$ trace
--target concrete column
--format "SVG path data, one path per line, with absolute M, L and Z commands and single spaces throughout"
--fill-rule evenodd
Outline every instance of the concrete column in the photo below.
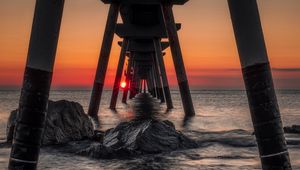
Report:
M 161 45 L 161 43 L 159 39 L 155 39 L 154 41 L 154 45 L 156 53 L 156 59 L 160 69 L 161 73 L 162 81 L 163 85 L 163 89 L 165 96 L 168 110 L 173 108 L 173 104 L 170 91 L 169 85 L 166 72 L 165 66 L 163 58 L 162 50 Z
M 41 0 L 37 0 L 36 3 L 28 54 L 24 76 L 23 85 L 20 98 L 18 115 L 17 120 L 8 168 L 12 170 L 20 169 L 25 170 L 30 169 L 37 169 L 38 160 L 40 147 L 44 129 L 46 116 L 47 112 L 48 100 L 52 77 L 53 68 L 54 64 L 62 16 L 64 4 L 64 0 L 55 0 L 49 1 Z
M 159 81 L 158 74 L 156 68 L 155 63 L 153 63 L 153 69 L 152 67 L 153 71 L 153 76 L 155 83 L 156 94 L 156 98 L 161 100 L 161 89 L 160 91 L 161 87 L 159 85 L 158 79 Z
M 249 103 L 251 115 L 255 132 L 256 139 L 258 146 L 263 170 L 284 169 L 292 169 L 291 166 L 285 138 L 284 135 L 280 113 L 273 84 L 272 76 L 266 48 L 261 24 L 256 0 L 228 0 L 229 7 L 235 35 L 239 54 Z
M 195 115 L 194 107 L 193 104 L 190 92 L 189 85 L 187 78 L 184 64 L 180 45 L 176 27 L 175 23 L 171 4 L 165 3 L 162 7 L 166 27 L 168 35 L 171 51 L 175 68 L 177 78 L 178 82 L 183 105 L 186 118 L 187 117 L 191 117 Z
M 139 89 L 138 92 L 141 93 L 142 91 L 143 85 L 142 81 L 144 80 L 140 79 L 139 80 L 139 87 L 138 85 Z
M 131 77 L 131 73 L 132 61 L 131 56 L 129 53 L 128 61 L 128 65 L 126 71 L 126 88 L 124 89 L 122 101 L 123 103 L 127 103 L 127 99 L 128 93 L 130 86 Z
M 148 89 L 148 94 L 149 92 L 152 96 L 151 84 L 150 86 L 149 75 L 149 74 L 148 72 L 146 81 Z
M 120 82 L 122 77 L 123 70 L 126 57 L 126 54 L 128 47 L 129 42 L 128 39 L 125 38 L 123 42 L 122 47 L 118 64 L 116 75 L 113 88 L 112 97 L 111 95 L 110 109 L 116 109 L 116 105 L 118 97 L 119 90 L 120 86 Z
M 154 66 L 156 79 L 157 81 L 157 85 L 159 93 L 159 98 L 161 101 L 161 103 L 164 103 L 165 102 L 165 98 L 162 86 L 161 76 L 159 66 L 155 56 L 155 54 L 152 55 Z
M 99 109 L 105 79 L 110 53 L 112 45 L 113 38 L 119 11 L 120 4 L 116 3 L 111 3 L 108 15 L 104 34 L 100 53 L 97 69 L 96 73 L 92 92 L 88 111 L 88 115 L 92 116 L 93 117 L 97 117 Z
M 148 80 L 149 86 L 148 84 L 150 94 L 154 97 L 156 97 L 154 85 L 152 78 L 153 80 L 153 77 L 151 71 L 152 73 L 151 69 L 148 74 Z
M 146 80 L 145 79 L 143 80 L 144 84 L 143 87 L 144 85 L 144 92 L 145 94 L 147 89 L 146 86 Z
M 134 69 L 131 82 L 130 85 L 130 92 L 129 99 L 132 99 L 135 95 L 136 85 L 137 81 L 136 83 L 137 76 L 136 74 L 137 72 L 137 66 L 135 62 L 134 63 Z
M 152 83 L 153 89 L 154 94 L 153 97 L 158 98 L 158 93 L 156 84 L 156 80 L 155 79 L 153 67 L 152 68 L 150 72 L 151 79 Z

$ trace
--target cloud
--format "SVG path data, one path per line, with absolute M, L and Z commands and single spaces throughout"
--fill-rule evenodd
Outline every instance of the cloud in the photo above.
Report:
M 273 71 L 289 72 L 300 72 L 300 68 L 272 68 Z

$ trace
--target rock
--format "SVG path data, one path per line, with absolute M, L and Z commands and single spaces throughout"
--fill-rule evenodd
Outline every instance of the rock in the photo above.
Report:
M 45 148 L 56 149 L 60 151 L 95 158 L 109 159 L 116 158 L 125 158 L 138 156 L 144 154 L 152 154 L 166 152 L 170 152 L 176 150 L 195 148 L 199 146 L 196 141 L 190 139 L 177 130 L 172 122 L 166 120 L 162 121 L 156 118 L 156 114 L 158 113 L 158 106 L 149 95 L 139 95 L 134 104 L 135 119 L 125 122 L 120 123 L 115 127 L 104 132 L 96 130 L 94 131 L 92 120 L 85 114 L 81 105 L 77 103 L 65 101 L 64 100 L 55 102 L 49 101 L 48 111 L 44 135 L 42 142 L 43 145 L 53 145 Z M 15 128 L 18 111 L 14 110 L 10 115 L 7 127 L 7 139 L 12 141 L 14 126 Z
M 145 119 L 141 120 L 133 120 L 126 122 L 121 123 L 114 128 L 106 131 L 103 140 L 103 144 L 99 143 L 96 144 L 94 143 L 83 149 L 77 152 L 78 154 L 95 158 L 125 158 L 129 156 L 135 156 L 143 154 L 151 154 L 174 151 L 174 150 L 194 148 L 198 147 L 198 144 L 194 141 L 188 138 L 184 135 L 175 129 L 175 127 L 172 122 L 168 121 L 162 121 L 151 119 Z
M 284 132 L 287 133 L 300 133 L 300 125 L 292 125 L 291 127 L 287 126 L 288 127 L 284 127 Z
M 91 120 L 84 112 L 83 108 L 79 103 L 66 101 L 64 100 L 54 102 L 49 100 L 48 107 L 48 111 L 46 120 L 46 124 L 44 132 L 44 136 L 42 142 L 43 145 L 63 144 L 72 141 L 80 140 L 88 138 L 92 138 L 94 134 L 94 129 L 93 124 Z M 8 121 L 7 128 L 7 140 L 12 141 L 14 128 L 16 124 L 16 120 L 18 112 L 18 110 L 14 110 L 16 111 L 12 111 Z

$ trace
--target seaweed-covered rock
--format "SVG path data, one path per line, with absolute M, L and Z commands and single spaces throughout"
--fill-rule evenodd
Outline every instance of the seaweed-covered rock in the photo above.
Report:
M 291 125 L 293 126 L 288 127 L 290 126 L 284 127 L 284 132 L 287 133 L 300 133 L 300 125 Z
M 79 103 L 66 101 L 65 100 L 55 101 L 48 101 L 48 111 L 46 120 L 46 124 L 44 132 L 44 136 L 42 142 L 43 145 L 47 145 L 60 144 L 66 143 L 72 141 L 80 140 L 88 138 L 92 138 L 94 134 L 94 129 L 93 124 L 89 117 L 85 114 L 83 108 Z M 17 118 L 18 110 L 15 110 L 11 112 L 7 125 L 7 141 L 11 141 L 13 137 L 13 133 Z
M 196 142 L 188 138 L 184 135 L 175 129 L 175 127 L 172 122 L 168 121 L 162 121 L 151 119 L 145 119 L 143 120 L 133 120 L 126 122 L 121 123 L 114 128 L 106 131 L 103 138 L 103 144 L 99 143 L 94 143 L 83 149 L 77 152 L 78 154 L 92 157 L 97 158 L 116 158 L 132 156 L 136 156 L 142 154 L 152 154 L 157 153 L 168 152 L 180 149 L 185 149 L 194 148 L 198 146 Z

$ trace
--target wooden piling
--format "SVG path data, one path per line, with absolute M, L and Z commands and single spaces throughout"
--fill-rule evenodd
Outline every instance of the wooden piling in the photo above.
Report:
M 120 85 L 121 80 L 124 66 L 125 61 L 126 57 L 126 54 L 129 42 L 128 39 L 125 38 L 123 42 L 121 51 L 120 55 L 115 79 L 112 93 L 110 105 L 110 109 L 116 109 L 116 105 L 118 97 Z
M 101 98 L 103 90 L 105 78 L 106 73 L 110 54 L 113 40 L 114 34 L 115 29 L 119 11 L 120 4 L 118 3 L 111 3 L 108 15 L 104 34 L 101 49 L 96 73 L 92 92 L 88 111 L 88 115 L 92 116 L 93 117 L 97 117 L 101 100 Z
M 156 55 L 155 56 L 161 72 L 161 76 L 163 85 L 163 89 L 165 96 L 168 110 L 173 108 L 173 104 L 170 91 L 169 85 L 166 72 L 165 66 L 163 58 L 162 50 L 161 45 L 161 43 L 159 39 L 154 39 L 154 43 L 155 51 Z
M 162 87 L 160 79 L 158 70 L 156 69 L 158 68 L 155 62 L 153 60 L 153 74 L 155 82 L 157 95 L 157 97 L 156 95 L 157 99 L 161 100 L 161 102 L 163 102 L 162 99 L 163 98 Z
M 149 86 L 148 84 L 149 90 L 150 92 L 153 97 L 156 97 L 156 93 L 154 84 L 153 79 L 152 73 L 152 69 L 150 69 L 148 73 Z
M 193 104 L 190 92 L 189 85 L 187 78 L 184 64 L 181 49 L 177 32 L 177 29 L 175 24 L 174 17 L 172 9 L 172 5 L 168 3 L 166 3 L 162 5 L 162 9 L 163 13 L 169 41 L 172 55 L 176 73 L 177 78 L 181 96 L 182 100 L 182 102 L 186 118 L 187 117 L 191 117 L 195 115 L 194 107 Z
M 147 90 L 146 85 L 146 80 L 144 78 L 143 82 L 144 90 L 143 88 L 144 92 L 145 94 Z
M 154 74 L 153 68 L 152 66 L 150 73 L 151 78 L 153 86 L 154 94 L 154 96 L 152 97 L 158 98 L 158 92 L 156 84 L 156 82 Z
M 131 54 L 129 54 L 128 59 L 128 63 L 126 71 L 126 81 L 125 79 L 126 83 L 126 88 L 124 90 L 122 99 L 122 103 L 127 103 L 127 99 L 129 88 L 130 88 L 131 74 L 132 63 Z
M 264 170 L 283 169 L 287 170 L 292 169 L 291 166 L 285 138 L 279 109 L 273 84 L 272 76 L 265 43 L 256 0 L 228 0 L 229 7 L 235 35 L 239 54 L 249 103 L 251 115 L 255 132 L 256 140 L 258 145 L 262 167 Z
M 11 170 L 22 169 L 26 170 L 29 169 L 37 169 L 38 157 L 44 129 L 47 110 L 48 99 L 49 95 L 56 52 L 64 4 L 64 0 L 47 1 L 43 0 L 37 0 L 36 3 L 28 54 L 24 76 L 23 86 L 21 94 L 17 120 L 8 168 Z
M 136 91 L 137 77 L 137 66 L 135 61 L 134 63 L 134 67 L 133 67 L 134 69 L 132 77 L 132 80 L 130 86 L 130 92 L 129 99 L 130 99 L 134 98 Z
M 165 101 L 165 97 L 163 89 L 163 87 L 162 83 L 160 70 L 158 62 L 156 58 L 155 54 L 152 54 L 153 63 L 155 72 L 155 77 L 157 81 L 158 90 L 159 94 L 159 98 L 161 101 L 161 103 L 164 103 Z

